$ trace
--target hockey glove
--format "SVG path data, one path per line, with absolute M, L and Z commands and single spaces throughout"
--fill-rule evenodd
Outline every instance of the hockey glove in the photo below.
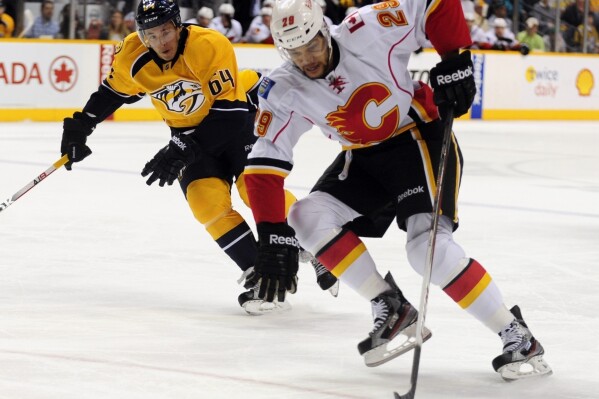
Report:
M 300 246 L 293 229 L 285 223 L 272 223 L 262 222 L 257 225 L 259 240 L 258 253 L 253 271 L 246 280 L 245 288 L 251 288 L 259 283 L 258 297 L 272 303 L 276 297 L 279 302 L 283 302 L 287 291 L 293 294 L 297 289 L 298 255 Z
M 473 74 L 473 65 L 470 51 L 466 50 L 457 56 L 442 61 L 430 70 L 430 79 L 431 85 L 434 91 L 434 101 L 441 111 L 441 115 L 446 115 L 445 109 L 453 104 L 454 108 L 454 116 L 458 117 L 466 113 L 470 107 L 474 99 L 476 92 L 476 87 Z
M 81 112 L 75 112 L 72 118 L 65 118 L 63 121 L 63 133 L 61 143 L 61 155 L 67 154 L 70 160 L 64 165 L 67 170 L 72 170 L 72 163 L 81 161 L 92 153 L 91 149 L 86 144 L 87 137 L 91 134 L 94 129 L 93 120 Z
M 168 145 L 161 149 L 145 166 L 141 173 L 143 177 L 150 175 L 146 182 L 149 186 L 159 179 L 159 186 L 164 186 L 165 184 L 172 185 L 177 178 L 182 169 L 190 163 L 194 161 L 197 147 L 196 142 L 188 135 L 174 135 Z

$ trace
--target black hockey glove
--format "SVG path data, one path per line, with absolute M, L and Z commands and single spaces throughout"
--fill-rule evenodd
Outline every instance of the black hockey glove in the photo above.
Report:
M 197 143 L 188 135 L 174 135 L 168 145 L 161 149 L 145 166 L 141 173 L 143 177 L 151 174 L 146 183 L 150 185 L 159 179 L 159 186 L 164 186 L 165 184 L 172 185 L 177 178 L 181 170 L 190 163 L 194 161 L 197 147 Z
M 91 134 L 94 129 L 93 120 L 81 112 L 75 112 L 72 118 L 65 118 L 63 121 L 63 133 L 61 143 L 61 155 L 67 154 L 70 160 L 64 165 L 67 170 L 72 170 L 72 163 L 81 161 L 92 153 L 91 149 L 86 144 L 87 137 Z
M 474 99 L 476 92 L 476 87 L 473 74 L 473 65 L 470 51 L 466 50 L 457 56 L 442 61 L 430 70 L 430 79 L 431 85 L 434 91 L 434 102 L 440 109 L 442 116 L 446 115 L 446 108 L 454 104 L 454 116 L 458 117 L 466 113 L 470 107 Z
M 300 246 L 293 229 L 285 223 L 268 223 L 264 222 L 257 225 L 259 240 L 258 253 L 253 271 L 246 280 L 245 287 L 249 289 L 259 282 L 259 290 L 258 297 L 269 302 L 273 302 L 276 296 L 279 302 L 283 302 L 287 291 L 293 294 L 297 289 L 298 256 Z

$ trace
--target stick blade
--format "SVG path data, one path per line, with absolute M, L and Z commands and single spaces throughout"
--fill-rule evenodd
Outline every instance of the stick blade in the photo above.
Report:
M 412 386 L 409 391 L 405 394 L 404 395 L 400 395 L 396 392 L 394 392 L 394 399 L 414 399 L 415 395 L 415 388 Z

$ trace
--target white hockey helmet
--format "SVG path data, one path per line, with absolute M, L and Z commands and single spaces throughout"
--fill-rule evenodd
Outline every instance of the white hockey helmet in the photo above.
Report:
M 228 3 L 224 3 L 220 5 L 218 10 L 219 14 L 221 14 L 228 15 L 232 17 L 235 13 L 235 9 L 233 5 Z
M 322 8 L 313 0 L 280 0 L 275 3 L 272 14 L 271 31 L 275 45 L 281 50 L 291 50 L 302 46 L 310 42 L 321 31 L 324 35 L 330 43 L 330 36 L 327 25 L 324 21 Z
M 212 20 L 214 17 L 214 13 L 212 9 L 213 8 L 205 7 L 201 7 L 198 12 L 198 17 L 204 18 Z

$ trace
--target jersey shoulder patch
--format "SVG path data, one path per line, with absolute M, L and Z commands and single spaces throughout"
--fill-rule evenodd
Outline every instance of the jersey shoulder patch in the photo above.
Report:
M 272 88 L 276 83 L 276 82 L 271 79 L 267 77 L 264 77 L 262 81 L 258 90 L 258 95 L 263 98 L 267 100 L 269 93 Z

